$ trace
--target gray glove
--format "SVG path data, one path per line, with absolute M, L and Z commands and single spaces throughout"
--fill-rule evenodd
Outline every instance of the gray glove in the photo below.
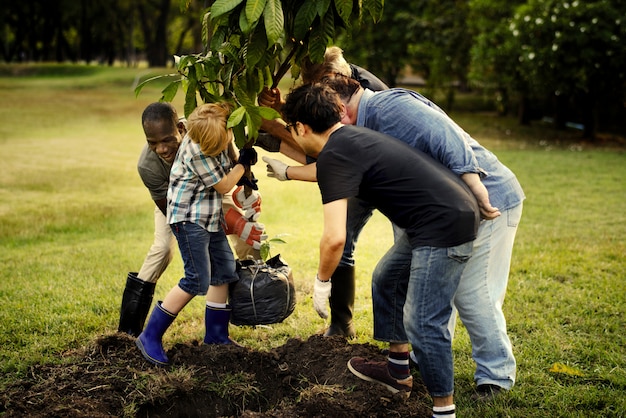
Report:
M 288 165 L 279 160 L 270 158 L 266 156 L 262 156 L 263 161 L 267 163 L 267 173 L 268 177 L 273 177 L 279 180 L 279 181 L 283 181 L 290 180 L 287 176 L 287 171 Z

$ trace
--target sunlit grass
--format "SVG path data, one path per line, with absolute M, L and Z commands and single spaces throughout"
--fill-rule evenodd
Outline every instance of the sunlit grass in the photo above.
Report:
M 144 106 L 160 97 L 161 86 L 147 86 L 137 99 L 132 89 L 138 79 L 146 76 L 146 69 L 100 69 L 64 77 L 45 75 L 22 77 L 0 75 L 0 144 L 4 153 L 0 185 L 0 369 L 8 379 L 35 363 L 64 361 L 70 350 L 116 330 L 121 296 L 127 272 L 138 270 L 152 240 L 152 201 L 136 173 L 136 161 L 144 140 L 139 119 Z M 527 196 L 516 243 L 505 310 L 518 364 L 518 379 L 514 391 L 491 405 L 471 402 L 474 368 L 468 336 L 459 322 L 454 343 L 457 403 L 464 417 L 547 417 L 626 416 L 626 293 L 623 288 L 626 277 L 626 155 L 623 150 L 594 149 L 576 138 L 576 132 L 561 132 L 535 124 L 521 128 L 514 119 L 497 117 L 491 114 L 454 113 L 457 122 L 496 153 L 519 177 Z M 263 200 L 261 219 L 270 237 L 283 234 L 287 244 L 274 247 L 293 268 L 298 301 L 295 312 L 281 324 L 256 328 L 231 326 L 231 337 L 249 347 L 262 350 L 282 345 L 289 337 L 305 338 L 322 330 L 325 324 L 312 309 L 311 293 L 318 260 L 318 245 L 322 223 L 321 201 L 316 184 L 277 181 L 266 177 L 263 163 L 255 167 Z M 376 263 L 392 241 L 390 224 L 377 213 L 364 230 L 357 251 L 357 293 L 356 310 L 357 342 L 372 342 L 370 275 Z M 203 301 L 198 297 L 183 310 L 166 335 L 166 347 L 204 337 Z M 157 286 L 155 300 L 163 297 L 182 275 L 181 259 L 177 255 Z M 558 362 L 581 372 L 582 376 L 559 375 L 549 370 Z M 174 104 L 182 108 L 180 96 Z

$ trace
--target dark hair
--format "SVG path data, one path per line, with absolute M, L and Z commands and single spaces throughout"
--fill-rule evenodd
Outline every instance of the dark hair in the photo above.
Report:
M 295 89 L 287 96 L 286 101 L 282 109 L 283 118 L 288 123 L 300 122 L 309 125 L 314 133 L 320 133 L 325 131 L 337 123 L 341 121 L 341 102 L 336 92 L 324 84 L 319 83 L 303 85 Z
M 147 122 L 151 122 L 170 121 L 173 127 L 176 127 L 178 123 L 178 117 L 177 112 L 171 104 L 167 102 L 155 102 L 148 105 L 144 110 L 142 114 L 142 125 Z
M 359 82 L 350 77 L 348 77 L 341 75 L 330 75 L 322 78 L 321 83 L 327 85 L 336 92 L 342 100 L 349 101 L 352 96 L 358 91 L 361 86 Z

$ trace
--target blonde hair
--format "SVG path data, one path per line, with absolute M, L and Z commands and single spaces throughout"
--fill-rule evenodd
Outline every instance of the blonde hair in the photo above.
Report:
M 226 126 L 228 118 L 231 112 L 231 107 L 225 103 L 207 103 L 199 106 L 189 115 L 187 122 L 187 132 L 192 141 L 199 144 L 203 154 L 207 156 L 215 157 L 225 150 L 232 137 Z
M 301 74 L 303 82 L 306 84 L 320 81 L 324 76 L 331 75 L 335 75 L 339 74 L 348 77 L 352 76 L 352 70 L 350 66 L 343 56 L 343 50 L 336 46 L 331 46 L 326 49 L 324 56 L 324 61 L 321 63 L 313 63 L 308 56 L 304 58 L 301 67 Z

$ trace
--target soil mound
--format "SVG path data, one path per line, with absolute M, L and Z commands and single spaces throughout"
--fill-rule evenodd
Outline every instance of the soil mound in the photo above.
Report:
M 0 397 L 0 415 L 7 417 L 109 417 L 113 416 L 186 417 L 384 417 L 430 417 L 430 401 L 419 375 L 415 376 L 413 392 L 406 402 L 382 387 L 356 378 L 347 368 L 346 363 L 352 356 L 384 357 L 376 346 L 365 344 L 351 344 L 341 337 L 311 336 L 308 340 L 290 339 L 284 345 L 269 351 L 258 351 L 232 346 L 204 345 L 197 341 L 187 344 L 178 344 L 168 351 L 171 365 L 166 368 L 155 367 L 145 361 L 134 344 L 134 339 L 122 333 L 100 337 L 93 345 L 82 350 L 75 363 L 59 365 L 37 365 L 32 367 L 28 376 L 6 387 Z

